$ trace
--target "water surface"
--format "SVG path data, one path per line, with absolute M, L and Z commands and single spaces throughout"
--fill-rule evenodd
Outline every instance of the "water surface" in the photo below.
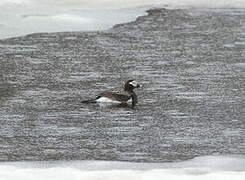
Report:
M 17 38 L 6 39 L 0 41 L 0 120 L 1 124 L 0 137 L 0 161 L 38 160 L 101 160 L 147 162 L 160 162 L 184 160 L 203 155 L 245 154 L 244 91 L 244 53 L 245 43 L 244 29 L 245 9 L 194 9 L 157 9 L 148 11 L 148 15 L 137 18 L 134 22 L 117 25 L 113 28 L 105 31 L 85 32 L 39 33 Z M 95 104 L 89 105 L 81 104 L 81 101 L 94 96 L 102 91 L 121 88 L 124 82 L 130 78 L 135 78 L 144 87 L 137 90 L 139 102 L 135 110 L 128 107 L 124 108 L 111 107 L 103 108 Z

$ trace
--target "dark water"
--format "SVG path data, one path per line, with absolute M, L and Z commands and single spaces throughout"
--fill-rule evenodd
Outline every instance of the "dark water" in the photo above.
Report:
M 108 31 L 96 32 L 52 33 L 34 34 L 23 37 L 1 40 L 0 45 L 0 156 L 0 161 L 39 160 L 107 160 L 158 162 L 173 161 L 187 159 L 202 155 L 222 154 L 245 154 L 245 90 L 245 9 L 188 9 L 176 10 L 156 9 L 148 12 L 148 16 L 140 17 L 134 22 L 118 25 Z M 135 109 L 110 107 L 102 108 L 95 104 L 89 105 L 81 104 L 81 101 L 93 96 L 102 91 L 121 87 L 128 78 L 134 78 L 144 86 L 137 91 L 139 103 Z

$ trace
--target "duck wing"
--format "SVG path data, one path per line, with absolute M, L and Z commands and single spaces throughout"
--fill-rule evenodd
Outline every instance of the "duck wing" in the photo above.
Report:
M 125 102 L 127 102 L 130 98 L 131 100 L 131 95 L 126 92 L 120 91 L 107 91 L 109 92 L 104 92 L 98 95 L 98 97 L 106 97 L 116 101 Z

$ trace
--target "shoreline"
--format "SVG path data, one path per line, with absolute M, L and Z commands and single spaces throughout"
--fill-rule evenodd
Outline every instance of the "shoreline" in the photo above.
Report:
M 210 11 L 221 10 L 223 11 L 228 10 L 235 10 L 233 9 L 241 10 L 245 10 L 245 8 L 231 7 L 205 7 L 185 6 L 173 6 L 163 5 L 159 7 L 151 6 L 141 6 L 131 7 L 128 9 L 141 9 L 143 10 L 141 14 L 137 16 L 136 16 L 132 19 L 130 19 L 127 21 L 115 23 L 110 25 L 110 27 L 106 27 L 101 29 L 89 30 L 64 30 L 58 31 L 60 30 L 55 31 L 51 31 L 35 32 L 24 33 L 20 35 L 17 34 L 12 36 L 6 35 L 6 37 L 0 37 L 0 40 L 3 41 L 8 39 L 17 38 L 34 35 L 37 34 L 46 34 L 69 33 L 87 33 L 100 32 L 107 31 L 116 27 L 126 24 L 135 22 L 139 18 L 144 17 L 149 15 L 149 12 L 153 12 L 155 10 L 168 9 L 166 10 L 181 9 L 187 9 L 185 10 L 192 9 L 204 11 L 207 10 L 207 11 L 212 10 Z M 127 9 L 129 8 L 125 8 L 121 9 L 114 9 L 117 10 L 122 10 Z M 0 26 L 4 27 L 7 25 L 1 24 L 0 25 Z
M 189 179 L 201 180 L 209 178 L 223 179 L 224 178 L 234 178 L 237 180 L 243 180 L 245 173 L 245 165 L 244 156 L 204 156 L 181 162 L 163 163 L 139 163 L 123 162 L 101 161 L 76 161 L 42 162 L 28 162 L 0 163 L 0 176 L 6 180 L 11 180 L 16 178 L 20 180 L 30 179 L 34 176 L 39 179 L 51 180 L 56 179 L 61 179 L 65 178 L 66 180 L 73 179 L 71 180 L 90 179 L 88 180 L 98 179 L 105 180 L 117 178 L 122 180 L 126 178 L 130 180 L 141 179 L 147 179 L 158 180 L 163 178 L 178 179 L 188 178 Z

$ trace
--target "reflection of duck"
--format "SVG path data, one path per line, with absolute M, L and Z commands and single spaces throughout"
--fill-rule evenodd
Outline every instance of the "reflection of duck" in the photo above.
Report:
M 126 104 L 130 102 L 132 103 L 132 107 L 133 109 L 137 102 L 137 96 L 133 90 L 136 88 L 138 88 L 141 86 L 134 80 L 129 80 L 125 83 L 124 88 L 125 89 L 118 91 L 108 91 L 100 93 L 95 99 L 87 100 L 81 102 L 84 103 L 98 103 L 96 102 L 103 103 L 113 103 Z

